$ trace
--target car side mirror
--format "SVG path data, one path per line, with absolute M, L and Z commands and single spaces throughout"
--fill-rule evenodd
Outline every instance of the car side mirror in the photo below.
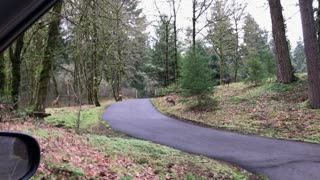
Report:
M 0 179 L 7 180 L 20 180 L 28 179 L 34 175 L 38 168 L 40 161 L 40 148 L 38 142 L 32 137 L 24 134 L 16 133 L 0 132 Z

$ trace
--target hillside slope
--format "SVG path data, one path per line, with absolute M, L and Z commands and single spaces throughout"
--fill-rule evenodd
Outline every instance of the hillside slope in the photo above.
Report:
M 275 138 L 302 141 L 316 143 L 320 143 L 320 110 L 313 110 L 308 107 L 307 84 L 304 76 L 302 79 L 292 84 L 287 85 L 275 83 L 267 83 L 259 87 L 255 87 L 242 83 L 235 83 L 228 86 L 221 86 L 217 87 L 212 95 L 218 102 L 218 104 L 213 111 L 196 111 L 188 109 L 188 104 L 191 100 L 177 96 L 173 96 L 176 101 L 176 106 L 166 102 L 166 97 L 152 99 L 152 101 L 159 111 L 167 115 L 219 129 L 222 129 L 247 134 L 257 135 Z

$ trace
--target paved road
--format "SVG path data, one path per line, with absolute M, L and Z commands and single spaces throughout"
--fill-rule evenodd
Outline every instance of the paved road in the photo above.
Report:
M 241 135 L 236 133 L 226 132 L 198 126 L 173 119 L 163 115 L 158 112 L 146 98 L 141 100 L 130 100 L 114 104 L 107 108 L 102 117 L 106 120 L 109 125 L 115 129 L 134 137 L 169 146 L 184 151 L 203 155 L 209 157 L 236 164 L 252 172 L 264 175 L 274 180 L 320 180 L 320 145 L 311 144 L 277 140 L 252 136 Z

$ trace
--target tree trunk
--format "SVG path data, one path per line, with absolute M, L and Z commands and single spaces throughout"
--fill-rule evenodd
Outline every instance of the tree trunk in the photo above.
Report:
M 52 71 L 51 75 L 52 73 L 52 79 L 54 87 L 54 90 L 55 98 L 59 97 L 60 94 L 59 91 L 58 83 Z
M 318 43 L 319 49 L 320 47 L 320 0 L 318 0 L 318 4 L 317 17 L 317 29 Z
M 300 8 L 302 23 L 303 27 L 303 31 L 305 50 L 307 62 L 308 75 L 309 93 L 309 99 L 311 103 L 312 108 L 316 109 L 320 109 L 320 85 L 319 56 L 319 50 L 317 42 L 316 32 L 314 26 L 315 28 L 315 24 L 313 16 L 313 9 L 312 4 L 313 0 L 299 0 L 299 4 Z
M 11 95 L 12 101 L 14 104 L 13 108 L 16 109 L 18 109 L 19 94 L 21 81 L 21 54 L 24 44 L 24 34 L 22 34 L 16 41 L 15 49 L 14 51 L 12 45 L 9 49 L 9 52 L 10 60 L 12 64 L 12 72 L 11 70 L 12 76 L 11 91 Z
M 4 53 L 1 53 L 0 56 L 0 97 L 2 96 L 5 88 L 5 64 Z
M 54 6 L 53 11 L 53 20 L 51 24 L 49 25 L 48 36 L 47 46 L 46 46 L 44 59 L 42 62 L 42 70 L 40 76 L 38 95 L 36 106 L 36 111 L 41 112 L 45 112 L 47 97 L 48 90 L 50 81 L 50 78 L 52 66 L 54 59 L 54 53 L 57 46 L 57 39 L 59 35 L 60 20 L 60 16 L 62 9 L 63 2 L 61 1 L 60 1 Z
M 197 1 L 195 0 L 193 0 L 193 16 L 192 21 L 193 25 L 192 38 L 192 44 L 193 54 L 195 54 L 196 48 L 196 20 L 197 22 L 196 13 L 196 9 Z
M 175 70 L 174 78 L 175 76 L 174 80 L 175 84 L 177 82 L 179 74 L 178 61 L 178 49 L 177 40 L 178 42 L 177 37 L 177 16 L 175 0 L 171 1 L 173 2 L 173 14 L 174 20 L 173 24 L 174 38 L 174 50 L 175 66 L 174 68 Z
M 238 74 L 239 62 L 240 58 L 241 58 L 239 50 L 239 34 L 238 23 L 236 19 L 235 21 L 235 27 L 236 43 L 236 48 L 235 50 L 236 52 L 235 67 L 234 82 L 237 82 L 238 78 Z
M 170 24 L 169 20 L 166 20 L 165 25 L 165 39 L 166 43 L 165 52 L 165 87 L 169 86 L 170 82 L 168 81 L 170 81 L 169 74 L 169 22 Z
M 294 81 L 293 66 L 292 68 L 290 57 L 288 43 L 286 37 L 286 33 L 283 15 L 282 12 L 282 8 L 280 0 L 269 0 L 270 11 L 271 15 L 272 23 L 273 36 L 275 45 L 276 56 L 277 62 L 277 71 L 278 75 L 277 75 L 279 83 L 290 83 Z
M 96 14 L 94 14 L 94 18 L 93 31 L 94 31 L 93 38 L 93 50 L 92 59 L 93 83 L 93 100 L 96 107 L 100 107 L 101 106 L 99 100 L 98 94 L 99 90 L 99 83 L 100 85 L 98 78 L 98 71 L 97 64 L 98 52 L 97 48 L 98 44 L 98 39 L 97 24 L 97 20 L 96 22 L 97 17 Z M 96 7 L 96 2 L 94 5 L 94 13 L 95 13 Z

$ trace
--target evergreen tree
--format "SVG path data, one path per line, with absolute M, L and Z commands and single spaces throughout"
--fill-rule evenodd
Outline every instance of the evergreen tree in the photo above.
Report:
M 259 63 L 262 67 L 261 71 L 263 71 L 264 77 L 270 77 L 274 75 L 276 70 L 274 53 L 272 53 L 271 47 L 268 42 L 268 33 L 260 28 L 259 26 L 252 16 L 250 14 L 245 17 L 245 23 L 243 28 L 244 30 L 244 40 L 242 48 L 242 52 L 244 59 L 244 63 L 246 64 L 242 64 L 241 74 L 240 74 L 242 78 L 247 79 L 249 75 L 249 69 L 246 65 L 251 66 L 249 65 L 249 61 L 253 61 L 254 60 L 259 61 Z
M 293 53 L 293 65 L 296 71 L 300 73 L 307 72 L 306 60 L 304 48 L 304 45 L 301 39 L 297 43 L 297 45 L 294 50 Z
M 215 53 L 219 56 L 220 76 L 220 84 L 222 84 L 222 79 L 226 77 L 226 74 L 232 74 L 227 70 L 233 68 L 236 62 L 235 57 L 236 59 L 236 54 L 235 50 L 237 46 L 237 42 L 236 35 L 232 26 L 231 20 L 229 16 L 227 6 L 224 1 L 220 0 L 215 2 L 212 11 L 210 22 L 208 37 L 209 41 L 213 47 Z
M 155 44 L 153 48 L 152 57 L 152 63 L 154 71 L 151 75 L 152 78 L 158 82 L 160 87 L 165 87 L 169 85 L 174 82 L 175 78 L 175 65 L 174 42 L 174 37 L 172 29 L 172 25 L 169 21 L 167 16 L 163 16 L 159 22 L 159 25 L 156 30 L 156 35 Z
M 249 59 L 247 64 L 248 66 L 248 76 L 246 80 L 246 81 L 250 83 L 255 83 L 253 84 L 257 85 L 262 82 L 262 81 L 265 76 L 263 69 L 262 63 L 257 59 L 253 57 Z
M 207 97 L 208 99 L 208 94 L 211 93 L 214 85 L 212 78 L 212 72 L 208 64 L 208 61 L 204 56 L 197 52 L 194 54 L 191 49 L 187 54 L 183 62 L 183 64 L 181 72 L 181 78 L 180 83 L 183 95 L 187 97 L 193 97 L 193 96 L 197 97 L 197 99 L 198 105 L 202 105 L 205 104 Z

